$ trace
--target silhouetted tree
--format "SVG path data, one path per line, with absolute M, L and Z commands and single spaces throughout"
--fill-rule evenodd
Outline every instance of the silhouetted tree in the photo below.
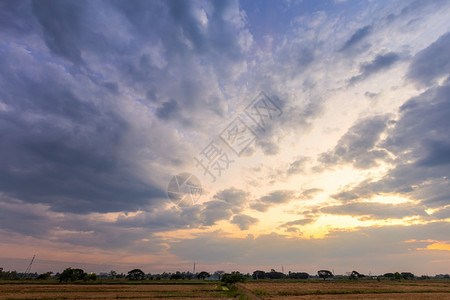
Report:
M 319 270 L 317 273 L 319 277 L 324 279 L 325 280 L 327 278 L 332 278 L 334 276 L 331 271 L 327 270 Z
M 52 276 L 50 275 L 54 273 L 52 272 L 48 272 L 40 274 L 37 278 L 39 280 L 47 280 Z
M 401 274 L 402 278 L 406 280 L 410 280 L 415 278 L 414 274 L 410 272 L 402 272 Z
M 356 271 L 352 271 L 350 277 L 349 275 L 349 279 L 354 280 L 356 280 L 362 277 L 365 277 L 365 275 L 361 274 L 360 273 Z
M 203 271 L 198 274 L 197 275 L 197 279 L 201 280 L 199 279 L 201 279 L 205 280 L 204 279 L 210 276 L 210 274 L 208 272 L 204 271 Z
M 221 280 L 222 282 L 228 284 L 226 285 L 231 285 L 237 282 L 245 282 L 246 278 L 244 275 L 237 271 L 231 273 L 227 273 L 223 275 Z
M 265 271 L 257 270 L 253 272 L 252 277 L 252 278 L 256 280 L 261 279 L 267 278 L 266 277 L 266 273 Z
M 278 272 L 273 269 L 271 269 L 271 272 L 265 274 L 267 278 L 274 279 L 280 279 L 285 278 L 285 274 L 280 272 Z
M 183 278 L 180 272 L 178 270 L 177 272 L 170 275 L 170 280 L 179 280 L 183 279 Z
M 221 279 L 223 275 L 224 273 L 225 275 L 225 271 L 221 270 L 216 271 L 214 274 L 217 275 L 219 281 L 220 279 L 221 281 Z
M 130 271 L 129 271 L 127 276 L 125 277 L 128 278 L 130 280 L 144 280 L 145 278 L 145 273 L 140 269 L 134 269 Z
M 115 279 L 117 275 L 117 272 L 113 270 L 112 269 L 109 273 L 109 278 L 111 279 Z
M 14 280 L 19 279 L 19 277 L 16 271 L 3 271 L 3 268 L 0 268 L 0 279 L 9 280 Z
M 289 277 L 291 279 L 307 279 L 309 278 L 309 274 L 304 272 L 289 272 L 288 278 Z
M 71 282 L 84 279 L 87 274 L 81 269 L 73 269 L 69 267 L 62 272 L 59 277 L 59 282 L 64 282 L 71 281 Z

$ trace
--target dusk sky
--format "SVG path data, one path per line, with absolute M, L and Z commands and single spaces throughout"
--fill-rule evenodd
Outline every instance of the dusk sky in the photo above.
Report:
M 68 267 L 79 267 L 88 272 L 126 272 L 137 267 L 148 273 L 191 271 L 195 261 L 198 271 L 231 271 L 278 270 L 314 273 L 323 268 L 342 274 L 356 270 L 362 273 L 411 272 L 417 275 L 450 273 L 450 1 L 344 1 L 287 0 L 283 1 L 0 1 L 0 268 L 23 272 L 36 253 L 32 272 L 60 271 Z M 179 174 L 189 174 L 188 184 L 197 179 L 202 188 L 179 183 L 184 203 L 175 203 L 168 193 Z

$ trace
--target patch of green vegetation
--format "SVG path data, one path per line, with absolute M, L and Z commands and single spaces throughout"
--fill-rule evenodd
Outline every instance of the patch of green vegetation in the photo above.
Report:
M 268 295 L 269 293 L 263 290 L 259 289 L 255 290 L 252 290 L 252 294 L 253 293 L 256 295 L 261 296 Z

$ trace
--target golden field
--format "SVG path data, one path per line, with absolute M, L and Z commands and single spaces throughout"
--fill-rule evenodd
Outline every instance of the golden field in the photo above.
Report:
M 290 281 L 286 280 L 251 281 L 237 284 L 237 291 L 223 289 L 218 282 L 203 282 L 187 281 L 159 283 L 145 281 L 132 284 L 124 282 L 111 284 L 99 282 L 94 284 L 90 283 L 65 284 L 28 282 L 18 282 L 0 283 L 0 299 L 148 299 L 392 299 L 413 300 L 450 299 L 450 280 L 444 280 L 385 281 L 365 280 L 356 281 L 342 280 L 329 280 L 325 281 L 317 280 Z
M 99 299 L 191 299 L 195 298 L 202 299 L 207 299 L 228 298 L 226 292 L 216 290 L 218 284 L 138 284 L 63 284 L 0 284 L 0 299 Z
M 401 282 L 387 281 L 363 280 L 359 281 L 337 280 L 324 281 L 314 280 L 309 280 L 300 282 L 252 281 L 245 283 L 242 287 L 261 299 L 412 299 L 450 299 L 450 281 L 399 281 Z

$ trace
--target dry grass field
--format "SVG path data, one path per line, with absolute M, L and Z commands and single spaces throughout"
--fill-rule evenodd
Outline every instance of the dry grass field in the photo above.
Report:
M 227 291 L 219 289 L 217 283 L 211 282 L 185 282 L 158 284 L 160 283 L 132 284 L 123 283 L 115 284 L 70 284 L 4 283 L 0 284 L 0 299 L 144 299 L 231 299 L 235 298 L 244 299 L 390 299 L 413 300 L 450 299 L 450 281 L 431 280 L 427 281 L 403 281 L 399 282 L 389 281 L 369 281 L 365 280 L 355 281 L 336 280 L 324 281 L 315 280 L 297 281 L 250 281 L 243 284 L 238 284 L 239 291 Z
M 145 285 L 115 284 L 111 285 L 105 284 L 89 284 L 85 285 L 81 284 L 0 284 L 0 299 L 98 299 L 196 299 L 211 299 L 230 298 L 226 292 L 218 291 L 216 284 L 165 284 L 163 285 L 153 284 Z
M 450 299 L 450 281 L 403 281 L 399 282 L 387 281 L 341 281 L 324 281 L 282 282 L 248 282 L 243 285 L 247 290 L 261 299 L 406 299 Z

